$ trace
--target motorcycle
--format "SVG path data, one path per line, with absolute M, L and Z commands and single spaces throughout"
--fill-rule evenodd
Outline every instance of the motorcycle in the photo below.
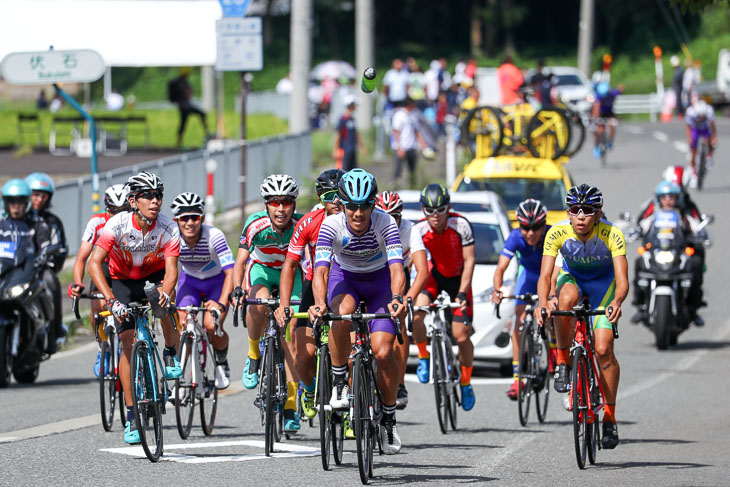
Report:
M 20 263 L 14 254 L 14 246 L 5 241 L 0 262 L 0 388 L 8 387 L 12 374 L 19 383 L 33 383 L 38 377 L 40 363 L 50 357 L 47 351 L 48 340 L 52 339 L 51 324 L 54 311 L 53 295 L 42 275 L 49 266 L 50 254 L 43 252 L 38 257 L 28 256 Z
M 647 300 L 647 317 L 643 323 L 654 331 L 657 349 L 664 350 L 677 343 L 678 336 L 692 324 L 693 317 L 687 304 L 687 299 L 695 277 L 692 266 L 697 264 L 692 258 L 698 249 L 711 244 L 704 230 L 705 226 L 715 219 L 711 216 L 703 215 L 703 219 L 690 235 L 685 236 L 680 222 L 681 216 L 677 210 L 657 210 L 655 214 L 651 229 L 644 238 L 644 244 L 637 249 L 640 259 L 637 268 L 637 282 Z M 638 238 L 638 233 L 629 234 L 629 241 Z

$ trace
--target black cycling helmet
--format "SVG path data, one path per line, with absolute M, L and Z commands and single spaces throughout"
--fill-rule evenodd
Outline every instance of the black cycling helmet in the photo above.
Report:
M 340 180 L 345 173 L 345 171 L 340 169 L 328 169 L 321 173 L 317 178 L 315 182 L 315 189 L 318 196 L 320 196 L 325 192 L 338 190 L 338 184 Z
M 602 208 L 603 204 L 603 198 L 601 190 L 597 187 L 584 184 L 579 185 L 581 186 L 574 186 L 567 191 L 565 202 L 568 207 L 579 205 L 584 205 L 591 206 L 595 208 Z
M 422 190 L 420 197 L 420 202 L 422 207 L 431 208 L 437 208 L 442 207 L 450 203 L 450 196 L 448 190 L 443 185 L 436 183 L 431 183 Z
M 520 203 L 516 210 L 516 219 L 521 226 L 529 226 L 529 227 L 542 225 L 546 224 L 547 210 L 546 206 L 541 201 L 530 198 Z

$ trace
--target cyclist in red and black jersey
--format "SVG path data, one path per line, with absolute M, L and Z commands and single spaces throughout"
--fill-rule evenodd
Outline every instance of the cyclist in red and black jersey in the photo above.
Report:
M 129 189 L 124 184 L 115 184 L 106 190 L 104 199 L 105 207 L 105 212 L 93 215 L 88 222 L 82 237 L 82 241 L 76 256 L 73 268 L 73 283 L 68 286 L 68 296 L 71 298 L 80 296 L 84 289 L 83 281 L 86 264 L 106 222 L 113 216 L 123 211 L 128 211 L 129 207 L 128 199 Z M 94 328 L 94 316 L 101 311 L 104 305 L 104 300 L 91 300 L 90 322 Z M 102 263 L 102 271 L 107 282 L 111 284 L 108 259 Z M 99 349 L 94 367 L 94 374 L 99 377 L 101 350 Z M 98 291 L 92 280 L 89 288 L 91 294 Z M 106 362 L 104 371 L 110 365 Z
M 302 295 L 300 309 L 307 309 L 315 303 L 311 285 L 312 281 L 315 251 L 320 227 L 326 216 L 342 212 L 342 206 L 337 189 L 339 181 L 345 171 L 336 169 L 329 169 L 320 174 L 315 182 L 315 190 L 324 208 L 314 210 L 304 215 L 298 222 L 290 241 L 280 279 L 280 305 L 274 313 L 281 327 L 287 323 L 286 314 L 288 309 L 291 317 L 290 303 L 297 269 L 303 258 L 306 247 L 309 252 L 309 261 L 302 288 Z M 294 334 L 296 347 L 295 366 L 304 390 L 301 399 L 303 411 L 308 418 L 312 418 L 317 414 L 314 407 L 315 381 L 315 342 L 311 335 L 311 322 L 306 318 L 297 320 Z
M 474 347 L 470 339 L 469 323 L 473 315 L 471 286 L 475 263 L 474 235 L 471 225 L 467 219 L 457 213 L 451 212 L 450 197 L 447 188 L 435 183 L 429 185 L 421 192 L 420 201 L 425 218 L 414 226 L 414 231 L 420 232 L 424 245 L 431 255 L 429 279 L 414 303 L 417 307 L 430 304 L 443 289 L 461 306 L 453 311 L 452 331 L 459 348 L 459 357 L 461 365 L 461 377 L 462 407 L 467 411 L 473 408 L 475 401 L 474 393 L 470 381 L 473 368 Z M 429 382 L 430 356 L 426 344 L 426 332 L 424 322 L 425 312 L 416 312 L 413 321 L 413 337 L 418 348 L 419 362 L 417 373 L 420 383 Z

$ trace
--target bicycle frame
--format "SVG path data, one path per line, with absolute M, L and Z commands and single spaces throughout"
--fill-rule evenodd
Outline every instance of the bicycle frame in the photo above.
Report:
M 220 326 L 218 320 L 220 313 L 218 310 L 209 310 L 204 307 L 198 307 L 189 306 L 182 308 L 177 308 L 177 310 L 187 313 L 186 320 L 186 325 L 183 334 L 188 334 L 193 337 L 191 345 L 190 357 L 198 357 L 202 352 L 202 360 L 193 360 L 192 369 L 192 386 L 198 398 L 207 392 L 201 389 L 205 384 L 202 382 L 204 362 L 214 357 L 207 357 L 207 350 L 208 337 L 207 330 L 200 323 L 197 318 L 197 312 L 209 312 L 213 314 L 215 322 L 215 332 L 217 337 Z M 187 360 L 187 357 L 180 357 L 181 361 Z M 181 365 L 184 371 L 184 361 Z M 199 346 L 203 343 L 202 347 Z
M 597 361 L 593 352 L 594 348 L 594 335 L 592 326 L 588 326 L 587 322 L 585 318 L 577 318 L 576 323 L 576 331 L 574 339 L 570 349 L 571 358 L 580 355 L 585 355 L 591 366 L 592 373 L 590 375 L 589 379 L 597 383 L 600 393 L 601 400 L 605 397 L 601 382 L 597 365 Z M 602 402 L 593 405 L 594 399 L 590 393 L 588 395 L 587 423 L 592 424 L 600 411 L 606 403 Z M 574 394 L 569 394 L 569 404 L 572 411 L 573 401 Z M 593 384 L 589 384 L 589 389 Z
M 149 326 L 149 316 L 151 309 L 149 305 L 145 306 L 134 305 L 130 303 L 130 314 L 134 315 L 140 313 L 136 317 L 135 324 L 135 337 L 137 341 L 143 341 L 147 343 L 148 353 L 147 358 L 149 367 L 154 376 L 152 377 L 153 393 L 155 400 L 161 400 L 162 413 L 165 414 L 165 404 L 169 397 L 169 389 L 165 380 L 160 381 L 156 374 L 158 370 L 164 371 L 165 367 L 157 347 L 156 337 L 153 330 Z M 160 382 L 163 384 L 164 392 L 164 396 L 161 396 L 157 386 Z

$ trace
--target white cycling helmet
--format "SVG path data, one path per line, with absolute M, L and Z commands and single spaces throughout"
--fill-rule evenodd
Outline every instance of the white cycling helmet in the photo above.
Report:
M 700 99 L 694 105 L 695 114 L 699 118 L 707 118 L 709 114 L 709 105 L 705 101 Z
M 132 195 L 137 195 L 138 193 L 150 190 L 155 190 L 164 191 L 164 185 L 161 179 L 155 174 L 143 171 L 128 179 L 126 184 Z
M 104 203 L 106 208 L 112 207 L 117 208 L 128 208 L 129 204 L 128 199 L 130 191 L 128 187 L 124 184 L 115 184 L 106 189 L 104 199 Z
M 275 174 L 266 177 L 262 183 L 260 189 L 261 196 L 265 199 L 276 196 L 286 196 L 294 198 L 298 197 L 298 185 L 295 179 L 288 175 L 282 174 Z
M 203 199 L 197 194 L 190 192 L 184 192 L 175 197 L 171 205 L 173 216 L 176 218 L 183 215 L 188 215 L 192 214 L 197 215 L 204 215 L 205 211 L 205 204 Z

